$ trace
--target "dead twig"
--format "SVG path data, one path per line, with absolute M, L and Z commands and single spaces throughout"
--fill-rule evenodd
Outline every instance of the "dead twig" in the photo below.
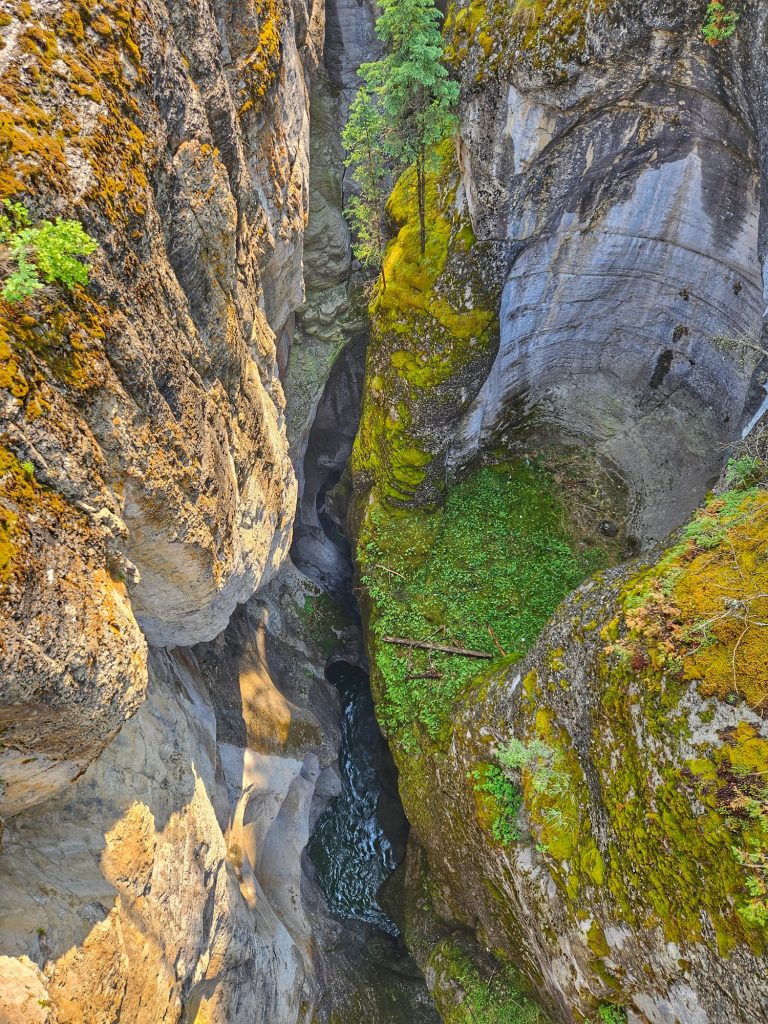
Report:
M 403 638 L 391 637 L 383 637 L 382 642 L 405 647 L 411 649 L 417 649 L 433 651 L 465 657 L 489 660 L 493 660 L 493 655 L 487 652 L 435 644 Z
M 489 633 L 496 647 L 500 653 L 503 658 L 507 658 L 507 654 L 501 645 L 494 631 L 490 625 L 487 628 Z

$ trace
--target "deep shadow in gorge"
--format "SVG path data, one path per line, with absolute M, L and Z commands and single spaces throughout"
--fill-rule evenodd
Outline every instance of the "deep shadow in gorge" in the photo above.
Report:
M 391 892 L 387 896 L 387 913 L 380 904 L 380 890 L 404 863 L 409 827 L 398 792 L 397 773 L 389 749 L 376 721 L 354 583 L 352 548 L 345 532 L 348 493 L 345 472 L 359 424 L 367 338 L 357 336 L 342 350 L 332 367 L 314 417 L 300 471 L 301 488 L 290 560 L 319 588 L 321 599 L 336 603 L 356 626 L 356 642 L 330 636 L 325 672 L 327 681 L 338 691 L 341 707 L 341 739 L 338 763 L 342 789 L 316 821 L 304 858 L 306 872 L 319 884 L 330 911 L 348 933 L 343 943 L 355 948 L 360 972 L 356 1006 L 344 1006 L 357 1021 L 361 1008 L 373 1024 L 437 1024 L 439 1019 L 423 978 L 389 913 L 398 918 L 400 908 L 391 906 Z M 337 1010 L 331 977 L 325 1000 L 337 1020 Z

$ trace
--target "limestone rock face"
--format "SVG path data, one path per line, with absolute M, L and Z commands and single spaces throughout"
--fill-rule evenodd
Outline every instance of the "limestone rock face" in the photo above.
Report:
M 74 1022 L 202 1020 L 218 1024 L 241 1020 L 297 1024 L 317 1001 L 317 952 L 302 890 L 304 883 L 301 854 L 316 816 L 338 786 L 335 763 L 338 740 L 336 702 L 322 675 L 322 655 L 310 639 L 297 640 L 285 665 L 293 665 L 293 679 L 283 668 L 264 625 L 270 619 L 300 637 L 300 607 L 307 587 L 295 572 L 278 587 L 280 603 L 269 595 L 238 610 L 228 631 L 213 644 L 151 656 L 148 698 L 94 764 L 56 800 L 11 820 L 6 826 L 0 862 L 4 957 L 0 961 L 0 1020 Z
M 309 79 L 322 52 L 323 4 L 114 2 L 98 11 L 67 1 L 22 4 L 0 27 L 1 116 L 8 121 L 0 194 L 24 200 L 33 218 L 77 216 L 99 244 L 86 290 L 47 289 L 25 304 L 0 303 L 0 606 L 3 612 L 2 693 L 4 814 L 35 803 L 81 772 L 143 699 L 147 679 L 145 640 L 158 647 L 194 644 L 218 636 L 235 608 L 274 574 L 288 550 L 297 487 L 288 453 L 274 339 L 303 297 L 301 242 L 308 209 Z
M 719 446 L 738 436 L 757 353 L 750 347 L 760 336 L 764 306 L 760 247 L 761 172 L 758 97 L 747 80 L 757 59 L 751 41 L 760 40 L 765 13 L 752 4 L 739 29 L 745 60 L 736 45 L 708 48 L 700 35 L 701 12 L 684 3 L 642 4 L 622 2 L 596 6 L 594 19 L 574 3 L 572 34 L 563 31 L 553 2 L 527 31 L 490 14 L 482 42 L 464 27 L 472 20 L 455 13 L 448 34 L 464 79 L 460 156 L 469 211 L 478 236 L 508 242 L 511 254 L 500 309 L 500 345 L 495 364 L 464 422 L 453 459 L 457 464 L 524 426 L 538 440 L 566 434 L 596 448 L 626 478 L 634 499 L 633 530 L 641 540 L 662 537 L 690 511 L 719 470 Z M 557 53 L 551 51 L 559 31 L 565 32 Z
M 359 81 L 355 73 L 361 62 L 375 58 L 381 45 L 374 33 L 375 10 L 367 0 L 331 0 L 326 5 L 326 34 L 323 64 L 313 82 L 311 105 L 312 123 L 309 216 L 304 238 L 304 260 L 305 302 L 298 308 L 285 377 L 288 430 L 295 464 L 301 465 L 316 406 L 332 364 L 348 341 L 364 338 L 367 333 L 364 296 L 351 248 L 350 232 L 342 211 L 349 187 L 340 135 Z

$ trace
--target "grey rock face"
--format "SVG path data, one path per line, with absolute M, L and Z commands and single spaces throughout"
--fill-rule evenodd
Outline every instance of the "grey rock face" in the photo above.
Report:
M 764 306 L 760 254 L 760 143 L 749 91 L 730 78 L 736 50 L 712 51 L 688 24 L 684 5 L 673 5 L 654 29 L 632 23 L 632 10 L 616 11 L 597 58 L 554 84 L 521 72 L 515 78 L 468 91 L 462 110 L 461 157 L 467 198 L 478 236 L 508 241 L 513 251 L 501 306 L 501 344 L 494 367 L 464 423 L 453 458 L 455 463 L 523 427 L 533 445 L 564 435 L 593 446 L 629 483 L 634 505 L 631 527 L 640 541 L 661 537 L 688 513 L 717 474 L 725 445 L 740 433 L 757 354 L 752 346 L 760 337 Z M 759 39 L 759 26 L 744 24 L 743 33 Z
M 356 72 L 362 61 L 374 59 L 380 46 L 374 32 L 375 10 L 367 0 L 334 0 L 326 6 L 326 34 L 323 64 L 313 82 L 311 110 L 312 122 L 309 217 L 304 237 L 305 302 L 297 311 L 296 327 L 285 377 L 288 432 L 295 463 L 300 467 L 316 405 L 334 360 L 349 341 L 365 337 L 367 329 L 364 297 L 361 293 L 359 276 L 353 264 L 349 229 L 342 212 L 346 194 L 344 154 L 339 137 L 358 84 Z

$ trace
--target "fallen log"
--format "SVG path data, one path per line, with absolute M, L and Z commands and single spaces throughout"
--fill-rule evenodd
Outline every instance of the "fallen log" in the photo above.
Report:
M 421 649 L 465 657 L 489 660 L 494 660 L 494 655 L 487 652 L 442 645 L 396 637 L 383 637 L 381 641 L 387 643 L 414 649 Z

